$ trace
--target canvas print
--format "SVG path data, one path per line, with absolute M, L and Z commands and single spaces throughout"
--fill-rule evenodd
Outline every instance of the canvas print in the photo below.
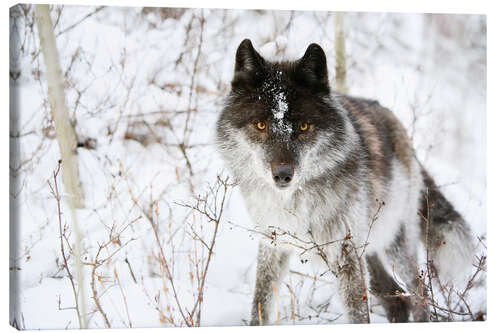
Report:
M 19 4 L 10 8 L 10 324 L 17 329 L 109 328 L 392 323 L 407 322 L 486 321 L 487 245 L 486 222 L 486 15 L 393 13 L 84 6 Z

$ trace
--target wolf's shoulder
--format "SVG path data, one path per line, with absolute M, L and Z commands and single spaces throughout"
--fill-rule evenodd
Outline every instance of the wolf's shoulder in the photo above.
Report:
M 336 95 L 336 100 L 348 111 L 355 113 L 359 113 L 358 112 L 370 117 L 386 117 L 388 113 L 392 114 L 392 111 L 382 105 L 378 100 L 360 97 L 347 95 Z
M 357 124 L 358 130 L 363 137 L 370 143 L 368 148 L 378 153 L 382 152 L 385 157 L 394 156 L 409 168 L 412 155 L 412 150 L 411 141 L 403 124 L 390 109 L 384 106 L 376 100 L 344 95 L 337 95 L 337 100 L 347 112 L 351 120 Z

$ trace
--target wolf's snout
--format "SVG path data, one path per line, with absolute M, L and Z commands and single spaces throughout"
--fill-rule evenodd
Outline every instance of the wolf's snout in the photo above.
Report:
M 288 186 L 291 181 L 293 177 L 294 172 L 293 167 L 291 164 L 279 163 L 280 164 L 273 165 L 272 168 L 272 175 L 275 182 L 277 186 L 281 187 L 285 187 Z

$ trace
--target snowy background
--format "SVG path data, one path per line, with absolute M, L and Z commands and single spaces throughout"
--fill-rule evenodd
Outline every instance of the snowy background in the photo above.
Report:
M 51 11 L 64 81 L 68 108 L 80 145 L 78 156 L 86 207 L 78 211 L 78 220 L 83 236 L 83 254 L 86 298 L 89 327 L 152 327 L 185 325 L 177 306 L 159 253 L 164 252 L 182 308 L 191 308 L 198 297 L 199 278 L 208 257 L 207 244 L 213 234 L 215 224 L 186 206 L 215 185 L 217 176 L 227 174 L 213 144 L 215 123 L 232 78 L 235 50 L 243 38 L 250 38 L 262 56 L 274 59 L 295 59 L 301 57 L 310 42 L 321 44 L 328 56 L 330 79 L 334 83 L 334 13 L 277 11 L 53 6 Z M 348 94 L 375 99 L 393 111 L 407 128 L 418 157 L 478 236 L 486 236 L 486 18 L 476 15 L 344 13 Z M 48 103 L 43 63 L 32 7 L 24 4 L 10 10 L 10 80 L 11 94 L 10 127 L 11 227 L 10 275 L 15 283 L 12 292 L 11 323 L 20 328 L 78 328 L 71 285 L 62 260 L 56 202 L 48 187 L 60 157 Z M 245 228 L 253 228 L 236 187 L 228 194 L 206 280 L 200 325 L 246 325 L 250 314 L 258 238 Z M 280 324 L 346 323 L 330 279 L 295 259 L 280 293 Z M 472 312 L 485 311 L 485 285 L 479 285 L 471 294 Z M 385 322 L 380 305 L 373 303 L 372 321 Z M 70 215 L 62 206 L 69 246 L 72 239 Z M 455 316 L 454 320 L 469 320 L 467 316 Z M 70 266 L 76 260 L 70 255 Z M 154 225 L 160 238 L 155 238 Z M 98 268 L 89 264 L 100 262 Z

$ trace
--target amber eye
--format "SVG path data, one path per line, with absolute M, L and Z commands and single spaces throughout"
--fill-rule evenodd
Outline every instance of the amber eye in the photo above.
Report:
M 261 130 L 261 131 L 266 129 L 266 123 L 261 121 L 257 122 L 256 125 L 257 129 Z
M 308 130 L 309 128 L 309 124 L 305 122 L 306 123 L 302 123 L 300 126 L 300 130 L 304 132 Z

